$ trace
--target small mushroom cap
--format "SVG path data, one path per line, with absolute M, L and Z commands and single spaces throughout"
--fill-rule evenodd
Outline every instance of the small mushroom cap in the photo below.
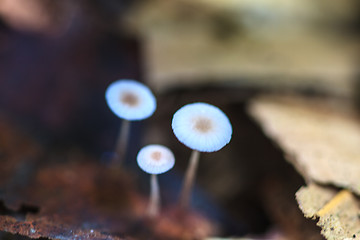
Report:
M 156 99 L 151 91 L 148 87 L 141 83 L 134 80 L 123 79 L 114 82 L 109 85 L 106 91 L 105 97 L 108 105 L 112 112 L 119 117 L 130 121 L 135 120 L 141 120 L 147 118 L 153 114 L 156 108 Z
M 171 150 L 166 147 L 162 145 L 158 145 L 154 144 L 155 145 L 148 145 L 142 148 L 139 152 L 137 156 L 137 162 L 140 168 L 144 171 L 150 174 L 160 174 L 166 172 L 172 168 L 174 166 L 175 162 L 175 158 Z
M 232 134 L 232 126 L 227 116 L 218 108 L 210 104 L 198 102 L 200 103 L 196 103 L 188 104 L 179 109 L 174 115 L 172 121 L 172 128 L 174 133 L 178 140 L 188 147 L 201 152 L 211 152 L 218 151 L 230 142 Z

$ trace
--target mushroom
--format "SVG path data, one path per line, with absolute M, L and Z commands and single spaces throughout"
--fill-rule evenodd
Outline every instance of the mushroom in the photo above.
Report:
M 116 154 L 112 161 L 112 162 L 120 164 L 124 158 L 126 153 L 127 143 L 130 127 L 130 121 L 142 120 L 152 115 L 156 108 L 156 99 L 150 89 L 143 84 L 134 80 L 123 79 L 114 82 L 109 85 L 106 91 L 105 96 L 108 105 L 112 112 L 120 118 L 123 119 L 118 136 L 115 150 Z
M 157 178 L 157 174 L 160 174 L 168 171 L 174 166 L 175 162 L 175 158 L 171 150 L 164 146 L 160 145 L 152 144 L 154 145 L 148 145 L 142 148 L 139 152 L 137 156 L 137 162 L 140 168 L 147 173 L 151 174 L 150 185 L 151 189 L 150 194 L 150 201 L 147 212 L 150 217 L 155 217 L 159 214 L 160 204 L 160 193 L 159 186 Z
M 187 104 L 178 110 L 174 115 L 172 121 L 172 128 L 175 135 L 181 143 L 192 149 L 193 149 L 188 167 L 186 171 L 185 178 L 180 197 L 180 207 L 184 209 L 188 207 L 192 186 L 194 182 L 196 170 L 199 162 L 200 152 L 211 152 L 218 151 L 230 142 L 232 134 L 232 126 L 227 116 L 218 108 L 210 104 L 198 102 L 198 103 Z

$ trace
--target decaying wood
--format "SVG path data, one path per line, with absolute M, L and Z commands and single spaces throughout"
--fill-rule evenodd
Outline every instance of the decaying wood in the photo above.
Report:
M 10 119 L 0 114 L 0 148 L 2 167 L 0 171 L 0 231 L 23 235 L 31 238 L 68 239 L 112 239 L 116 240 L 125 239 L 199 239 L 216 234 L 217 226 L 200 214 L 192 211 L 184 212 L 180 211 L 175 203 L 162 210 L 160 216 L 155 219 L 148 219 L 145 215 L 149 197 L 139 193 L 132 174 L 119 169 L 103 165 L 96 159 L 84 153 L 77 151 L 72 151 L 57 153 L 48 152 L 33 139 L 21 133 L 14 124 L 10 124 Z
M 287 4 L 277 0 L 266 1 L 261 4 L 251 1 L 189 1 L 185 0 L 173 1 L 152 0 L 144 2 L 128 13 L 128 26 L 142 36 L 147 78 L 151 86 L 160 90 L 176 86 L 192 86 L 196 84 L 224 84 L 224 82 L 249 87 L 300 89 L 308 88 L 343 95 L 352 94 L 352 78 L 356 72 L 355 55 L 359 47 L 357 39 L 337 34 L 332 30 L 325 35 L 326 29 L 321 27 L 321 31 L 315 28 L 316 22 L 342 22 L 340 15 L 350 17 L 355 15 L 352 11 L 355 2 L 351 0 L 342 2 L 336 6 L 328 2 L 298 1 Z M 334 12 L 340 9 L 343 14 L 338 15 Z M 324 4 L 321 10 L 316 9 Z M 266 21 L 267 16 L 273 17 Z M 320 20 L 325 15 L 327 19 Z
M 355 195 L 360 195 L 360 178 L 360 122 L 354 110 L 345 103 L 331 104 L 325 100 L 315 99 L 307 99 L 296 97 L 281 97 L 267 96 L 258 98 L 251 103 L 249 109 L 250 114 L 259 122 L 267 136 L 273 139 L 284 152 L 287 159 L 307 181 L 309 185 L 300 189 L 296 195 L 300 208 L 307 218 L 319 219 L 317 225 L 322 228 L 321 233 L 328 239 L 356 239 L 360 236 L 359 201 Z M 315 183 L 334 185 L 345 189 L 337 190 L 331 187 L 324 187 Z
M 261 125 L 266 134 L 276 142 L 283 150 L 289 162 L 293 164 L 300 173 L 309 181 L 314 181 L 325 184 L 333 184 L 337 186 L 346 188 L 360 195 L 360 147 L 360 122 L 355 113 L 350 110 L 346 104 L 333 105 L 319 100 L 308 100 L 297 98 L 286 98 L 264 97 L 253 101 L 249 109 L 251 114 Z
M 342 190 L 338 191 L 327 187 L 322 187 L 315 184 L 310 184 L 309 186 L 303 187 L 297 192 L 296 197 L 299 203 L 299 205 L 306 217 L 319 219 L 317 224 L 322 228 L 322 233 L 328 240 L 347 239 L 359 239 L 360 235 L 360 222 L 359 213 L 360 215 L 359 200 L 349 190 Z

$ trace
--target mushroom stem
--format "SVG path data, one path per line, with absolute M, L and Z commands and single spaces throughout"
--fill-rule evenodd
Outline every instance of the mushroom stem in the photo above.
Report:
M 155 217 L 159 214 L 160 204 L 160 193 L 159 186 L 156 174 L 151 174 L 150 184 L 151 189 L 150 196 L 150 202 L 148 208 L 148 213 L 149 217 Z
M 182 190 L 180 197 L 180 207 L 183 209 L 187 209 L 189 206 L 190 197 L 191 193 L 192 187 L 194 183 L 195 176 L 199 161 L 200 152 L 196 150 L 193 150 L 191 155 L 189 164 L 187 169 L 186 172 L 185 178 Z
M 124 160 L 126 156 L 126 151 L 128 143 L 128 137 L 130 129 L 130 121 L 126 120 L 122 120 L 120 128 L 118 135 L 116 144 L 115 153 L 116 153 L 112 160 L 112 163 L 120 166 Z

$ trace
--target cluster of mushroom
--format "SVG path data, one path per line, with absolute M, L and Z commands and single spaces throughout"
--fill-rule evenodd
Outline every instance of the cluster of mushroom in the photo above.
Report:
M 185 174 L 185 178 L 180 197 L 180 207 L 186 209 L 189 205 L 190 196 L 200 156 L 200 152 L 211 152 L 218 151 L 230 142 L 232 134 L 232 126 L 227 116 L 218 108 L 212 105 L 205 103 L 198 102 L 185 105 L 174 114 L 172 121 L 172 128 L 175 135 L 181 143 L 193 150 L 191 155 L 189 164 Z M 106 100 L 111 110 L 119 117 L 123 119 L 122 124 L 116 146 L 116 155 L 114 162 L 119 163 L 125 155 L 130 121 L 142 120 L 151 116 L 154 112 L 156 108 L 156 100 L 150 89 L 146 86 L 134 80 L 118 80 L 110 85 L 106 92 Z M 171 150 L 164 146 L 160 145 L 149 145 L 142 148 L 137 155 L 137 162 L 140 168 L 151 175 L 151 182 L 150 203 L 148 209 L 148 215 L 154 217 L 159 214 L 160 202 L 160 194 L 157 175 L 168 171 L 175 165 L 175 158 Z

